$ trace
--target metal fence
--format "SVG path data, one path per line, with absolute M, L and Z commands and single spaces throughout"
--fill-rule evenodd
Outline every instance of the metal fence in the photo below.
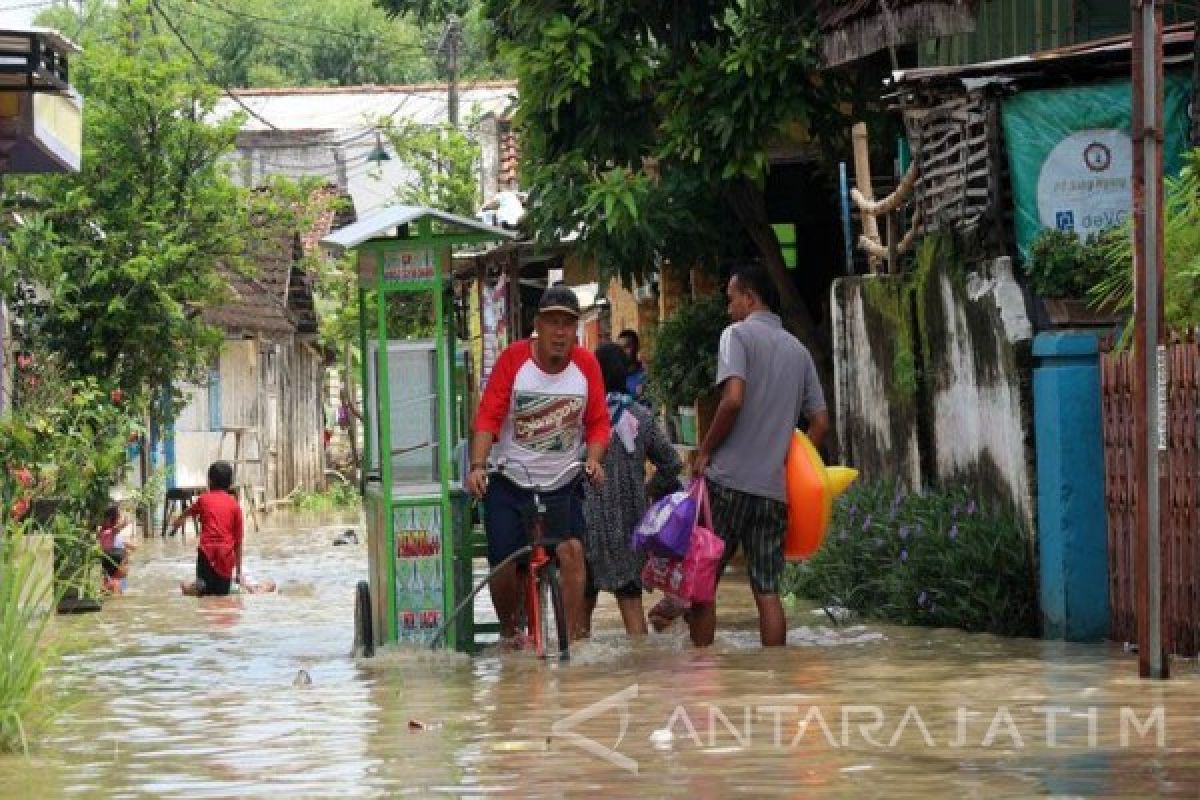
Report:
M 1194 338 L 1168 347 L 1168 442 L 1162 524 L 1163 644 L 1171 654 L 1190 657 L 1200 654 L 1200 445 L 1197 420 L 1200 415 L 1200 345 Z M 1138 485 L 1134 465 L 1133 357 L 1128 353 L 1107 353 L 1102 360 L 1103 428 L 1105 461 L 1112 632 L 1114 641 L 1132 642 L 1137 640 L 1135 569 L 1135 515 Z

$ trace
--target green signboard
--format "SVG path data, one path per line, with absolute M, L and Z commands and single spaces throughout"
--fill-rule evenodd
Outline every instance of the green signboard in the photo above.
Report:
M 1083 239 L 1120 224 L 1132 210 L 1131 86 L 1129 79 L 1087 86 L 1022 92 L 1005 101 L 1002 118 L 1011 174 L 1017 246 L 1022 259 L 1026 258 L 1032 241 L 1043 228 L 1073 231 Z M 1167 76 L 1164 107 L 1165 139 L 1164 169 L 1168 175 L 1178 174 L 1187 142 L 1189 123 L 1187 113 L 1189 82 L 1184 74 L 1174 73 Z

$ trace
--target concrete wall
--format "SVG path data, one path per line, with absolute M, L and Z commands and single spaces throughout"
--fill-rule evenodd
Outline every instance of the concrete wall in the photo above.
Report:
M 871 276 L 837 280 L 832 288 L 837 439 L 841 446 L 839 462 L 859 468 L 867 478 L 894 477 L 913 489 L 921 484 L 916 399 L 899 375 L 904 369 L 906 347 L 910 346 L 912 325 L 907 316 L 897 317 L 893 310 L 903 301 L 903 281 L 892 277 Z
M 1008 258 L 992 262 L 978 272 L 962 275 L 953 254 L 943 247 L 909 276 L 862 276 L 837 280 L 832 289 L 838 439 L 842 446 L 841 461 L 860 468 L 869 478 L 898 477 L 909 486 L 969 484 L 983 497 L 998 500 L 1019 511 L 1032 526 L 1034 511 L 1031 378 L 1032 325 Z

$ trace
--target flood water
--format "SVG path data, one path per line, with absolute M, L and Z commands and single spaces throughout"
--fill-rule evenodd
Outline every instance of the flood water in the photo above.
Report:
M 194 570 L 194 541 L 149 539 L 137 554 L 127 594 L 108 600 L 102 613 L 57 620 L 60 631 L 81 644 L 50 675 L 72 702 L 31 757 L 0 756 L 3 796 L 204 797 L 579 796 L 622 797 L 859 797 L 1198 796 L 1200 782 L 1200 682 L 1193 662 L 1175 662 L 1176 678 L 1164 684 L 1138 681 L 1135 658 L 1113 645 L 1072 645 L 846 622 L 836 627 L 824 612 L 792 608 L 788 649 L 760 650 L 748 588 L 738 579 L 722 583 L 719 642 L 707 651 L 693 651 L 678 631 L 632 645 L 625 641 L 611 600 L 602 604 L 594 637 L 569 665 L 545 664 L 526 654 L 465 656 L 400 649 L 363 662 L 351 658 L 354 585 L 366 574 L 366 546 L 330 546 L 346 525 L 277 516 L 248 537 L 246 571 L 279 582 L 278 593 L 197 600 L 180 596 L 177 583 Z M 299 669 L 311 676 L 311 685 L 295 685 Z

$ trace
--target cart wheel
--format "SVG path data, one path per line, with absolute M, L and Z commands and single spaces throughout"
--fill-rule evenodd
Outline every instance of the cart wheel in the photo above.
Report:
M 363 657 L 370 658 L 374 656 L 375 644 L 373 630 L 371 605 L 369 584 L 366 580 L 357 583 L 354 611 L 354 625 L 355 635 L 354 650 L 357 655 L 360 651 Z

